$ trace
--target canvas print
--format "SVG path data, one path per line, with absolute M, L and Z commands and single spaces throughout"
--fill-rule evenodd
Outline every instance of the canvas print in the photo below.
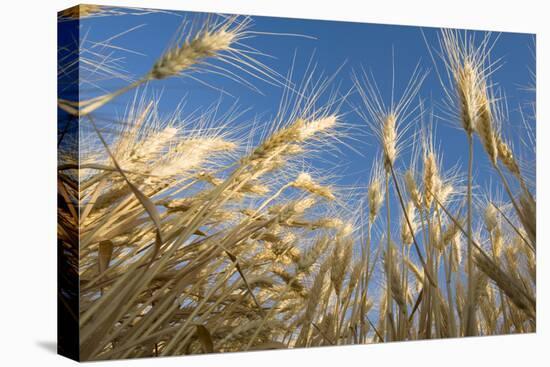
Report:
M 58 353 L 74 359 L 87 361 L 345 345 L 536 332 L 536 36 L 532 34 L 393 25 L 86 5 L 80 5 L 58 13 Z

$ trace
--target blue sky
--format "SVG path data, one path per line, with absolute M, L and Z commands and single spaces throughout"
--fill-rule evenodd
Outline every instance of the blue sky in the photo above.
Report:
M 437 114 L 442 97 L 442 89 L 422 33 L 430 44 L 436 45 L 438 30 L 433 28 L 266 17 L 253 16 L 250 30 L 258 32 L 300 34 L 311 37 L 259 34 L 242 42 L 274 57 L 258 59 L 276 71 L 285 74 L 294 61 L 295 74 L 299 80 L 311 58 L 317 65 L 317 70 L 330 75 L 341 67 L 334 83 L 343 93 L 352 87 L 351 73 L 362 68 L 372 72 L 383 94 L 389 102 L 392 76 L 392 60 L 395 60 L 395 84 L 397 93 L 403 90 L 416 64 L 429 72 L 419 94 L 428 107 L 433 104 Z M 112 40 L 110 44 L 140 53 L 140 54 L 114 49 L 112 57 L 122 57 L 121 61 L 129 74 L 138 77 L 146 73 L 171 42 L 182 22 L 204 18 L 204 14 L 180 12 L 161 13 L 141 15 L 94 17 L 81 21 L 81 36 L 93 41 L 103 41 L 130 29 L 135 29 Z M 219 91 L 187 78 L 171 78 L 150 83 L 149 91 L 155 93 L 162 91 L 160 111 L 170 111 L 185 97 L 185 109 L 189 111 L 207 107 L 222 98 L 221 110 L 235 103 L 242 109 L 250 109 L 234 123 L 239 124 L 250 122 L 258 115 L 267 120 L 276 114 L 282 92 L 281 88 L 247 77 L 263 94 L 258 93 L 227 78 L 216 76 L 202 78 L 236 97 L 222 96 Z M 510 125 L 505 127 L 506 135 L 513 139 L 518 155 L 533 161 L 532 152 L 523 150 L 520 140 L 525 133 L 521 126 L 518 106 L 535 101 L 535 94 L 521 89 L 533 83 L 531 72 L 535 69 L 534 34 L 500 33 L 492 51 L 492 58 L 502 58 L 499 69 L 493 74 L 493 80 L 505 92 L 509 109 Z M 374 137 L 359 133 L 356 140 L 350 139 L 346 141 L 350 148 L 344 147 L 339 157 L 327 156 L 339 177 L 339 185 L 367 184 L 372 159 L 377 153 L 377 145 Z M 465 168 L 466 156 L 465 135 L 456 128 L 456 122 L 436 121 L 436 143 L 444 154 L 444 168 L 460 164 Z M 484 189 L 494 178 L 481 146 L 478 142 L 475 146 L 475 156 L 484 158 L 475 167 L 476 183 Z M 352 111 L 352 106 L 360 104 L 358 94 L 351 94 L 342 108 L 346 123 L 365 133 L 369 130 L 359 116 Z M 134 94 L 128 93 L 97 112 L 98 116 L 120 116 Z M 111 91 L 124 86 L 126 82 L 114 79 L 98 83 L 104 90 Z M 81 98 L 98 95 L 98 90 L 89 86 L 81 86 Z M 408 162 L 408 150 L 401 156 L 404 162 Z

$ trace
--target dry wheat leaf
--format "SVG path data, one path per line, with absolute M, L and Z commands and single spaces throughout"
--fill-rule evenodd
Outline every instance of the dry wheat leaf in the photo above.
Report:
M 201 343 L 205 353 L 210 353 L 214 352 L 214 350 L 212 338 L 210 333 L 206 327 L 202 325 L 196 325 L 198 337 Z

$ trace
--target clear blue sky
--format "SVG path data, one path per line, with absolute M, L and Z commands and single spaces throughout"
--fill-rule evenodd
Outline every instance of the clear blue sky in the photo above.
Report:
M 352 87 L 351 72 L 362 67 L 372 71 L 382 91 L 389 100 L 392 72 L 392 48 L 395 53 L 396 87 L 398 92 L 403 89 L 415 65 L 420 62 L 423 68 L 431 70 L 419 94 L 429 104 L 431 99 L 438 104 L 441 99 L 441 88 L 420 27 L 266 17 L 254 17 L 250 30 L 259 32 L 290 33 L 312 36 L 315 40 L 300 37 L 261 35 L 243 42 L 275 58 L 258 58 L 271 68 L 283 74 L 287 71 L 296 52 L 295 74 L 299 77 L 313 54 L 319 69 L 331 74 L 345 62 L 335 81 L 343 92 Z M 188 21 L 205 14 L 175 12 L 88 18 L 81 22 L 81 35 L 92 41 L 101 41 L 139 25 L 143 26 L 113 40 L 111 44 L 141 53 L 145 56 L 114 49 L 112 57 L 124 57 L 124 66 L 131 75 L 139 77 L 148 71 L 173 38 L 184 19 Z M 505 92 L 510 110 L 510 126 L 505 129 L 519 150 L 523 131 L 520 126 L 520 116 L 517 110 L 519 104 L 534 102 L 534 92 L 522 92 L 521 88 L 533 83 L 531 72 L 535 70 L 534 35 L 501 32 L 492 53 L 493 58 L 503 57 L 501 67 L 492 77 Z M 226 78 L 210 76 L 205 80 L 237 97 L 239 106 L 251 109 L 239 119 L 244 122 L 253 120 L 255 116 L 273 116 L 276 112 L 283 89 L 249 78 L 265 95 L 259 94 Z M 149 91 L 162 92 L 161 111 L 168 111 L 185 97 L 187 111 L 206 107 L 220 98 L 220 92 L 202 85 L 190 79 L 172 78 L 151 83 Z M 350 140 L 346 142 L 362 153 L 364 157 L 345 147 L 339 159 L 329 158 L 338 165 L 336 172 L 341 175 L 340 184 L 347 185 L 354 183 L 367 184 L 372 157 L 376 154 L 377 144 L 372 136 L 356 141 Z M 450 167 L 458 163 L 465 167 L 466 158 L 465 135 L 453 123 L 438 121 L 436 141 L 444 153 L 444 166 Z M 131 93 L 121 97 L 98 112 L 98 116 L 114 116 L 117 109 L 120 116 L 132 95 Z M 476 167 L 476 178 L 479 185 L 484 188 L 493 176 L 488 164 L 484 161 Z M 346 123 L 359 126 L 366 132 L 366 126 L 354 112 L 345 115 Z M 107 90 L 114 90 L 126 84 L 120 80 L 109 80 L 98 84 Z M 438 29 L 422 28 L 429 42 L 435 45 Z M 98 91 L 85 86 L 81 91 L 82 97 L 97 95 Z M 222 106 L 229 106 L 236 101 L 225 95 Z M 349 103 L 357 105 L 359 101 L 357 94 L 349 96 Z M 480 143 L 476 145 L 476 156 L 484 156 Z M 346 103 L 342 112 L 349 112 L 350 108 Z M 408 160 L 406 150 L 402 156 Z

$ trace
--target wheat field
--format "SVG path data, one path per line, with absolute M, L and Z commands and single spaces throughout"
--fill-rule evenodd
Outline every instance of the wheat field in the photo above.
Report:
M 255 34 L 253 17 L 219 15 L 196 21 L 178 31 L 178 36 L 142 75 L 127 81 L 123 87 L 98 93 L 84 100 L 58 99 L 60 113 L 79 125 L 75 133 L 59 133 L 58 195 L 58 231 L 63 279 L 77 279 L 73 291 L 59 294 L 65 317 L 74 319 L 78 329 L 79 360 L 98 360 L 339 345 L 536 332 L 536 203 L 533 163 L 519 158 L 516 137 L 506 135 L 507 114 L 506 97 L 497 87 L 496 70 L 506 57 L 491 54 L 499 38 L 487 32 L 481 39 L 464 31 L 439 29 L 436 43 L 427 43 L 427 67 L 417 66 L 389 99 L 379 92 L 380 77 L 364 70 L 323 75 L 312 68 L 298 78 L 292 71 L 271 69 L 246 43 L 252 33 L 260 39 L 269 35 Z M 192 114 L 180 106 L 167 111 L 161 105 L 162 97 L 148 91 L 158 83 L 188 75 L 202 75 L 219 72 L 252 89 L 271 82 L 283 91 L 276 115 L 264 124 L 237 125 L 238 111 L 224 110 L 213 101 L 205 101 L 206 110 Z M 376 155 L 365 156 L 364 185 L 342 188 L 335 174 L 315 158 L 327 151 L 339 152 L 357 135 L 365 143 L 376 147 Z M 436 132 L 441 113 L 460 138 L 464 165 L 446 161 L 445 143 Z M 117 10 L 99 6 L 82 6 L 61 12 L 59 21 L 98 16 L 117 17 Z M 94 46 L 78 51 L 79 60 L 112 75 L 118 71 Z M 107 123 L 100 112 L 124 96 L 132 96 L 121 113 L 122 124 Z M 424 100 L 420 94 L 425 78 L 436 73 L 444 92 Z M 522 139 L 535 152 L 534 118 L 525 117 Z M 484 191 L 476 182 L 476 172 L 483 170 L 492 176 L 492 189 Z M 58 74 L 66 74 L 76 65 L 60 58 Z M 340 80 L 351 80 L 352 90 L 334 92 Z M 350 120 L 360 120 L 363 132 L 350 128 Z M 482 148 L 484 156 L 474 155 L 474 148 Z M 351 94 L 359 103 L 347 103 Z

